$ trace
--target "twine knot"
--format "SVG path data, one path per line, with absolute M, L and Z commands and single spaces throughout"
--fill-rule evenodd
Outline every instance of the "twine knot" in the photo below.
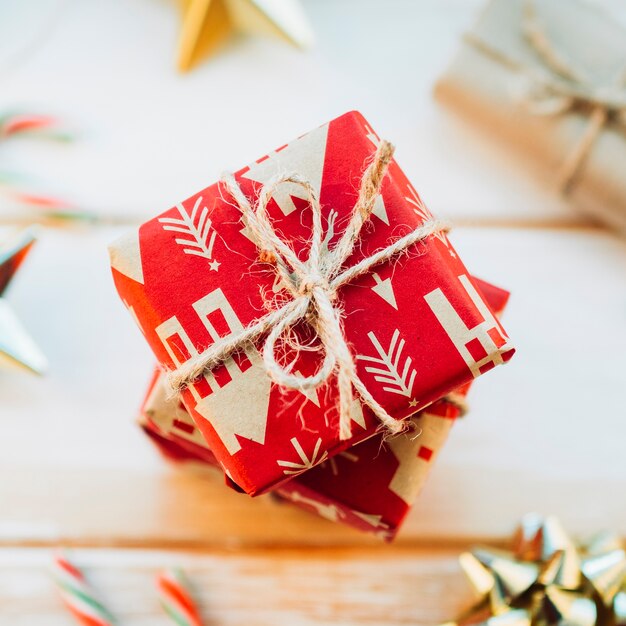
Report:
M 169 374 L 168 380 L 173 390 L 179 392 L 238 352 L 254 344 L 261 336 L 265 336 L 262 354 L 265 369 L 274 382 L 283 387 L 302 391 L 317 388 L 336 375 L 339 394 L 339 439 L 351 437 L 351 420 L 356 392 L 361 402 L 370 408 L 385 428 L 393 434 L 404 430 L 404 423 L 393 418 L 374 398 L 357 375 L 354 360 L 343 329 L 343 310 L 333 304 L 340 287 L 369 272 L 372 267 L 395 256 L 438 231 L 447 230 L 445 226 L 433 220 L 428 222 L 352 266 L 344 266 L 353 251 L 362 227 L 371 215 L 393 154 L 393 146 L 383 140 L 362 177 L 359 194 L 348 224 L 338 241 L 332 246 L 331 216 L 326 230 L 323 225 L 321 205 L 310 182 L 298 174 L 277 175 L 262 187 L 253 206 L 231 174 L 224 175 L 221 182 L 239 210 L 247 233 L 258 248 L 260 260 L 270 262 L 280 285 L 291 297 L 286 303 L 273 304 L 274 308 L 240 332 L 213 345 Z M 312 216 L 312 228 L 307 250 L 308 256 L 304 261 L 276 231 L 267 211 L 268 204 L 279 186 L 286 183 L 300 185 L 306 193 Z M 322 362 L 314 374 L 307 376 L 292 371 L 299 353 L 305 349 L 292 329 L 299 324 L 308 325 L 319 344 L 318 351 L 323 355 Z M 291 363 L 282 364 L 277 354 L 286 342 L 295 348 L 296 357 Z
M 327 280 L 319 274 L 309 274 L 301 279 L 298 289 L 298 294 L 313 297 L 315 289 L 321 289 L 329 299 L 334 299 L 336 294 L 331 289 Z

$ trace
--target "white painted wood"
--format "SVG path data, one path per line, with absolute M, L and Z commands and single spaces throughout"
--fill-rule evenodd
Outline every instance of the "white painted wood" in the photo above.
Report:
M 180 545 L 260 544 L 277 543 L 322 545 L 368 541 L 363 536 L 268 501 L 255 501 L 228 491 L 216 477 L 206 482 L 196 476 L 185 477 L 162 461 L 132 422 L 150 373 L 151 357 L 142 337 L 117 298 L 110 278 L 105 245 L 119 230 L 99 229 L 91 231 L 46 231 L 15 282 L 9 299 L 50 359 L 51 371 L 43 380 L 3 371 L 0 377 L 0 420 L 3 430 L 0 439 L 0 541 L 54 541 L 60 537 L 81 543 L 105 541 L 149 545 L 167 541 Z M 519 515 L 531 509 L 559 513 L 574 533 L 591 532 L 601 523 L 626 533 L 626 512 L 618 495 L 626 487 L 625 425 L 622 406 L 626 351 L 626 243 L 601 231 L 557 230 L 459 229 L 451 236 L 472 272 L 514 292 L 504 322 L 519 350 L 512 362 L 479 380 L 470 396 L 472 413 L 454 428 L 423 495 L 399 540 L 507 536 Z
M 539 187 L 516 156 L 508 155 L 500 146 L 438 106 L 431 97 L 432 85 L 456 50 L 458 39 L 479 10 L 482 0 L 388 0 L 309 0 L 304 4 L 317 36 L 317 46 L 303 53 L 276 41 L 257 38 L 236 38 L 217 56 L 186 76 L 174 71 L 179 19 L 175 0 L 116 2 L 64 0 L 34 0 L 27 5 L 4 3 L 0 10 L 0 110 L 18 106 L 56 113 L 79 131 L 80 139 L 71 147 L 22 140 L 3 145 L 0 166 L 32 175 L 41 187 L 101 215 L 121 217 L 153 215 L 213 182 L 224 169 L 238 168 L 300 134 L 348 110 L 361 109 L 381 135 L 398 144 L 397 158 L 428 204 L 438 213 L 467 220 L 579 221 L 552 192 Z M 0 217 L 15 216 L 16 208 L 0 201 Z

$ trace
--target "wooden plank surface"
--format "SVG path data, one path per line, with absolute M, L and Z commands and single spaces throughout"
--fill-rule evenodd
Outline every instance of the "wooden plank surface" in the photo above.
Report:
M 242 626 L 262 624 L 313 626 L 327 624 L 432 625 L 449 619 L 473 598 L 463 578 L 454 553 L 446 550 L 335 549 L 331 550 L 260 550 L 243 553 L 212 552 L 201 555 L 187 553 L 147 551 L 85 550 L 74 552 L 73 557 L 97 587 L 109 607 L 120 619 L 120 623 L 132 626 L 164 626 L 170 623 L 160 609 L 154 590 L 154 574 L 165 566 L 183 567 L 191 579 L 208 625 Z M 42 549 L 0 550 L 0 603 L 3 619 L 12 626 L 68 626 L 73 623 L 60 604 L 48 571 L 52 552 Z

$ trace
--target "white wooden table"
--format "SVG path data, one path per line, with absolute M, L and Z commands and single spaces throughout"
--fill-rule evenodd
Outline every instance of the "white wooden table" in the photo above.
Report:
M 115 2 L 34 0 L 0 7 L 0 111 L 19 106 L 60 115 L 81 133 L 70 147 L 25 141 L 1 147 L 0 168 L 35 173 L 47 188 L 102 216 L 102 225 L 73 229 L 46 229 L 9 293 L 10 301 L 50 359 L 50 372 L 43 380 L 2 371 L 0 379 L 0 621 L 17 626 L 70 624 L 45 573 L 52 548 L 75 546 L 74 558 L 88 569 L 126 624 L 165 624 L 152 593 L 152 572 L 169 563 L 184 564 L 196 581 L 210 624 L 362 624 L 434 623 L 451 617 L 470 597 L 456 564 L 456 554 L 474 539 L 504 542 L 520 515 L 529 510 L 557 513 L 574 533 L 585 534 L 605 525 L 626 534 L 626 476 L 624 388 L 626 381 L 626 242 L 576 216 L 556 195 L 536 184 L 518 159 L 435 105 L 430 90 L 480 3 L 476 0 L 309 0 L 304 4 L 318 39 L 316 48 L 304 54 L 271 40 L 239 38 L 191 74 L 180 77 L 173 69 L 179 15 L 170 0 Z M 473 273 L 513 291 L 505 326 L 519 349 L 514 361 L 481 380 L 471 394 L 472 413 L 456 427 L 424 492 L 394 546 L 385 546 L 357 533 L 264 498 L 253 501 L 225 489 L 218 479 L 168 466 L 132 422 L 150 373 L 151 355 L 113 291 L 105 245 L 127 226 L 167 207 L 215 179 L 222 170 L 237 167 L 297 135 L 353 107 L 363 111 L 381 135 L 397 143 L 397 158 L 432 210 L 457 224 L 452 240 Z M 28 213 L 6 202 L 0 205 L 2 229 L 31 218 Z

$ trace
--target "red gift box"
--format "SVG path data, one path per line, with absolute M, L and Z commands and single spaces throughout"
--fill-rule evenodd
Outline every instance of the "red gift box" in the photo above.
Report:
M 157 368 L 153 374 L 137 420 L 144 432 L 153 439 L 163 454 L 174 461 L 201 461 L 219 468 L 219 464 L 207 445 L 201 433 L 180 401 L 169 396 L 164 381 L 164 374 Z
M 390 437 L 383 443 L 379 437 L 374 437 L 347 450 L 318 466 L 281 485 L 277 492 L 280 496 L 333 521 L 344 523 L 366 532 L 372 532 L 387 540 L 393 539 L 422 489 L 439 452 L 445 443 L 454 421 L 462 414 L 461 404 L 471 385 L 467 384 L 410 418 L 415 427 L 414 432 Z M 486 300 L 498 315 L 505 309 L 509 296 L 509 292 L 474 278 Z
M 514 351 L 501 325 L 475 287 L 445 234 L 438 231 L 403 254 L 379 265 L 338 290 L 335 306 L 343 311 L 343 331 L 354 356 L 358 375 L 377 402 L 394 418 L 403 419 L 511 357 Z M 132 313 L 163 369 L 179 368 L 212 344 L 234 337 L 276 304 L 269 297 L 276 288 L 276 268 L 262 260 L 241 221 L 241 214 L 224 186 L 216 183 L 151 220 L 110 247 L 113 275 L 119 294 Z M 275 385 L 266 374 L 258 347 L 249 347 L 184 389 L 181 398 L 221 465 L 245 492 L 254 495 L 272 488 L 374 434 L 380 423 L 368 407 L 355 404 L 351 413 L 352 437 L 340 438 L 335 381 L 321 389 L 295 390 Z M 234 174 L 243 192 L 253 203 L 262 185 L 278 173 L 291 169 L 310 182 L 321 203 L 326 244 L 331 250 L 343 231 L 355 204 L 362 175 L 379 141 L 361 114 L 352 111 L 292 142 Z M 346 265 L 351 266 L 433 218 L 398 166 L 392 160 L 373 213 Z M 298 255 L 306 257 L 311 224 L 301 187 L 286 182 L 274 194 L 268 208 L 271 219 Z M 318 370 L 320 353 L 310 350 L 286 355 L 293 360 L 292 372 L 307 376 Z
M 276 491 L 277 495 L 303 508 L 330 520 L 351 526 L 361 531 L 372 533 L 387 541 L 393 539 L 424 485 L 437 454 L 445 442 L 454 421 L 459 414 L 457 406 L 442 399 L 410 418 L 419 436 L 410 437 L 406 432 L 393 436 L 383 444 L 379 437 L 374 437 L 343 452 L 291 481 L 282 484 Z
M 382 443 L 380 437 L 373 437 L 335 456 L 306 472 L 280 485 L 272 494 L 331 521 L 345 524 L 362 531 L 373 533 L 389 541 L 393 539 L 424 483 L 434 460 L 460 410 L 457 404 L 440 399 L 411 419 L 419 436 L 397 435 Z M 157 369 L 150 384 L 138 421 L 143 430 L 154 442 L 164 457 L 177 463 L 200 462 L 222 471 L 221 466 L 202 438 L 200 432 L 182 405 L 168 397 L 163 373 Z M 470 384 L 455 392 L 464 398 Z M 236 487 L 226 476 L 226 484 L 232 488 Z
M 351 448 L 281 485 L 274 493 L 282 498 L 332 521 L 346 524 L 363 531 L 373 533 L 387 540 L 393 539 L 422 489 L 438 454 L 445 442 L 455 419 L 461 414 L 460 402 L 454 398 L 464 398 L 469 390 L 468 383 L 446 398 L 441 399 L 411 418 L 416 430 L 410 435 L 402 434 L 388 439 L 383 444 L 380 437 L 374 437 Z M 177 461 L 202 461 L 219 468 L 219 464 L 208 448 L 187 412 L 180 403 L 167 397 L 161 374 L 158 370 L 153 377 L 141 411 L 140 423 L 166 456 Z M 494 310 L 499 314 L 504 310 L 509 296 L 509 292 L 474 278 L 480 290 Z

